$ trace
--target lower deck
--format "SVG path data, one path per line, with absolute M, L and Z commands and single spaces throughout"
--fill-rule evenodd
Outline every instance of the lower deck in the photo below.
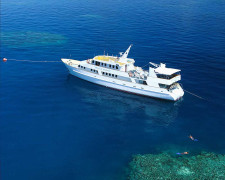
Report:
M 177 96 L 177 95 L 167 91 L 163 89 L 151 87 L 144 87 L 141 85 L 136 85 L 133 83 L 129 83 L 123 82 L 119 80 L 113 80 L 109 81 L 108 79 L 103 79 L 105 78 L 98 75 L 93 75 L 89 73 L 72 67 L 68 67 L 69 70 L 71 74 L 77 77 L 88 81 L 93 83 L 98 84 L 103 86 L 108 87 L 122 91 L 124 91 L 140 95 L 147 96 L 164 99 L 175 101 L 181 97 L 183 96 L 181 95 Z

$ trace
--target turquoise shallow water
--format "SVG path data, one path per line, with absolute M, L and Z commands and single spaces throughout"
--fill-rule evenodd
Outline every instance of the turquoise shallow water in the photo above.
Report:
M 134 44 L 129 56 L 135 59 L 138 66 L 143 66 L 150 61 L 157 63 L 164 62 L 170 67 L 182 69 L 182 83 L 184 88 L 207 99 L 207 101 L 199 99 L 186 93 L 182 100 L 175 103 L 127 94 L 95 85 L 70 76 L 62 63 L 34 63 L 9 61 L 5 63 L 1 62 L 0 102 L 1 164 L 1 179 L 123 179 L 125 169 L 133 154 L 144 153 L 158 153 L 162 151 L 176 152 L 185 151 L 195 154 L 203 150 L 219 153 L 225 153 L 225 117 L 223 112 L 224 108 L 225 73 L 225 1 L 163 1 L 123 1 L 119 0 L 95 1 L 87 1 L 75 0 L 63 2 L 58 0 L 54 1 L 41 2 L 36 0 L 9 1 L 1 0 L 1 58 L 56 61 L 63 57 L 71 57 L 75 59 L 87 59 L 104 52 L 115 55 L 119 52 L 126 50 L 130 44 Z M 199 143 L 193 143 L 186 137 L 191 134 L 198 139 Z M 25 39 L 24 34 L 28 34 Z

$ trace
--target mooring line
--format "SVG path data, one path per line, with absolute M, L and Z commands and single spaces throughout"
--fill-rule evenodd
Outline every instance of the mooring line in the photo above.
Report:
M 62 62 L 60 61 L 40 61 L 28 60 L 24 60 L 12 59 L 8 59 L 4 61 L 17 61 L 30 62 Z
M 201 99 L 206 100 L 206 99 L 195 94 L 188 91 L 184 89 L 183 90 L 188 93 Z

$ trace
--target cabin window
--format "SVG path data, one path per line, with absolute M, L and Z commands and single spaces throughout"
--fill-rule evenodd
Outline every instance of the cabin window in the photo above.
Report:
M 161 84 L 159 82 L 159 87 L 162 88 L 169 89 L 170 86 L 169 85 Z
M 115 68 L 114 64 L 113 66 L 112 64 L 112 68 Z
M 118 69 L 118 65 L 116 65 L 116 69 Z
M 92 69 L 91 70 L 92 72 Z
M 112 77 L 114 77 L 114 74 L 112 74 Z
M 106 66 L 106 63 L 103 65 Z
M 101 66 L 103 66 L 103 63 L 101 63 Z
M 80 65 L 77 66 L 80 67 Z
M 103 75 L 106 73 L 102 72 Z
M 117 78 L 117 75 L 114 76 Z
M 108 73 L 105 74 L 108 75 Z
M 111 65 L 108 66 L 111 68 Z
M 92 64 L 95 64 L 95 61 L 93 59 Z
M 111 76 L 111 73 L 109 73 L 109 76 Z
M 146 81 L 143 81 L 143 84 L 146 85 L 147 85 Z
M 100 64 L 100 62 L 96 61 L 96 65 L 99 66 Z
M 97 73 L 98 73 L 97 69 L 96 72 Z
M 157 74 L 158 79 L 159 78 L 166 79 L 170 79 L 170 76 L 168 75 L 161 74 Z

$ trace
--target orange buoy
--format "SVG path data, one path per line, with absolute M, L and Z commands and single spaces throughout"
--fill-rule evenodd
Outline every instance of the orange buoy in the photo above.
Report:
M 6 62 L 8 60 L 5 58 L 3 58 L 3 62 Z

